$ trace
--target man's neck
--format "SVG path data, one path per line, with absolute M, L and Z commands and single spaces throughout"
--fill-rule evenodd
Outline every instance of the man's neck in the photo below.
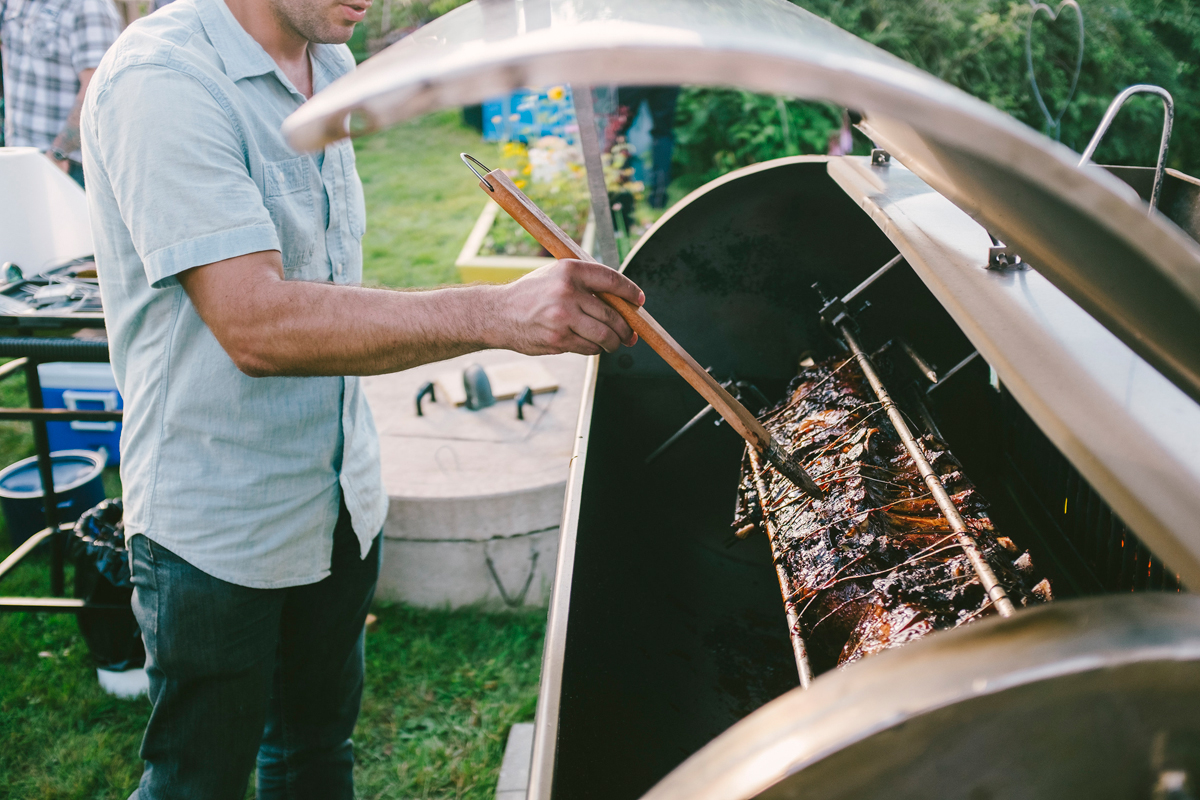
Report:
M 311 97 L 313 93 L 311 67 L 308 51 L 309 42 L 290 25 L 277 14 L 270 3 L 259 0 L 224 0 L 237 21 L 264 49 L 273 59 L 299 92 L 306 97 Z

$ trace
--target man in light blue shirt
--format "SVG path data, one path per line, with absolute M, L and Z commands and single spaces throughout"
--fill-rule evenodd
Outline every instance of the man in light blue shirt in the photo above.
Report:
M 113 367 L 125 401 L 122 472 L 137 614 L 146 644 L 153 710 L 141 750 L 146 766 L 137 798 L 241 797 L 257 755 L 259 797 L 352 797 L 350 738 L 362 693 L 362 625 L 374 590 L 386 497 L 381 486 L 376 431 L 357 376 L 395 371 L 490 346 L 533 354 L 611 350 L 636 338 L 622 320 L 594 295 L 604 290 L 640 304 L 641 290 L 610 269 L 580 262 L 561 261 L 512 284 L 404 292 L 359 288 L 365 209 L 351 145 L 343 140 L 312 156 L 292 152 L 279 133 L 281 122 L 313 93 L 354 68 L 345 43 L 371 0 L 179 0 L 127 29 L 94 76 L 83 114 L 83 155 Z

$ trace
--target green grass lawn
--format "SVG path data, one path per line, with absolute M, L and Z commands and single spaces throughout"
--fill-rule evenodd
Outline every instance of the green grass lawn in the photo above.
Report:
M 438 612 L 381 604 L 374 609 L 379 621 L 368 631 L 366 685 L 361 717 L 355 734 L 358 795 L 362 798 L 465 798 L 485 800 L 493 795 L 508 727 L 533 718 L 545 616 L 543 611 L 501 615 L 468 611 Z M 88 799 L 129 797 L 142 771 L 137 749 L 150 709 L 147 699 L 117 700 L 100 691 L 87 648 L 71 615 L 0 614 L 0 798 Z M 41 556 L 25 563 L 1 585 L 6 595 L 49 595 L 47 557 Z
M 470 152 L 487 163 L 496 150 L 495 144 L 484 143 L 478 133 L 462 125 L 458 111 L 441 111 L 356 141 L 357 167 L 363 182 L 368 214 L 367 231 L 363 240 L 364 284 L 404 287 L 426 287 L 459 282 L 455 260 L 486 200 L 475 179 L 459 158 L 459 152 Z
M 380 604 L 373 610 L 379 619 L 367 636 L 367 683 L 356 737 L 358 793 L 361 798 L 492 798 L 509 726 L 533 719 L 545 618 L 544 611 L 497 615 L 472 611 L 440 612 Z M 0 614 L 0 798 L 126 798 L 136 785 L 142 767 L 137 750 L 149 710 L 148 700 L 116 700 L 100 691 L 87 649 L 71 615 Z M 467 150 L 486 160 L 496 150 L 460 124 L 457 111 L 431 115 L 357 142 L 358 161 L 367 199 L 368 231 L 363 242 L 365 282 L 377 285 L 416 287 L 458 282 L 453 263 L 485 199 L 457 154 Z M 48 555 L 36 554 L 0 584 L 3 595 L 49 596 Z M 0 422 L 0 467 L 34 452 L 28 424 Z M 0 406 L 25 405 L 24 380 L 18 376 L 0 383 Z M 108 472 L 105 486 L 113 497 L 121 490 L 114 470 Z M 9 552 L 7 531 L 0 522 L 0 558 Z

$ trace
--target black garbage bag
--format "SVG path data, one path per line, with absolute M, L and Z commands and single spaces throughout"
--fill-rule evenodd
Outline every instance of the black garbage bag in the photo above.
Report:
M 77 522 L 69 551 L 75 564 L 75 596 L 97 606 L 117 606 L 113 608 L 83 608 L 77 615 L 79 627 L 98 669 L 121 671 L 144 666 L 145 654 L 139 628 L 131 608 L 132 586 L 122 518 L 123 508 L 121 499 L 107 499 L 83 514 Z

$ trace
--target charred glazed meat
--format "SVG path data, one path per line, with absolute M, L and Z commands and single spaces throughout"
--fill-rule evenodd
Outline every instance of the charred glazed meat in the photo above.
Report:
M 794 634 L 804 637 L 813 670 L 818 673 L 942 629 L 956 627 L 994 612 L 974 571 L 856 363 L 841 358 L 805 369 L 793 382 L 784 401 L 762 419 L 772 434 L 791 447 L 826 493 L 824 500 L 814 502 L 764 463 L 759 476 L 767 497 L 760 497 L 750 458 L 744 461 L 734 528 L 744 531 L 748 525 L 770 529 L 785 600 L 799 618 Z M 919 443 L 967 522 L 982 553 L 1017 606 L 1049 599 L 1050 585 L 1036 574 L 1028 553 L 994 530 L 987 505 L 943 442 L 928 434 Z

